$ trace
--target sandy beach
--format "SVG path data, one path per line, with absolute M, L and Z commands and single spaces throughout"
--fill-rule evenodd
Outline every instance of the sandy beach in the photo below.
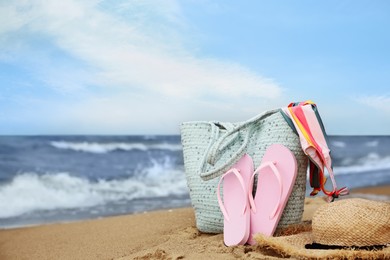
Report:
M 278 259 L 278 255 L 260 249 L 256 246 L 244 246 L 228 247 L 224 246 L 222 234 L 203 234 L 198 231 L 195 226 L 194 211 L 190 208 L 182 208 L 178 209 L 165 210 L 132 215 L 119 216 L 100 219 L 69 223 L 44 225 L 40 226 L 0 230 L 0 259 L 235 259 L 239 258 L 252 259 Z M 378 193 L 380 199 L 388 200 L 390 195 L 390 186 L 353 190 L 352 196 L 371 196 Z M 322 197 L 306 199 L 303 220 L 311 220 L 314 211 L 325 202 Z

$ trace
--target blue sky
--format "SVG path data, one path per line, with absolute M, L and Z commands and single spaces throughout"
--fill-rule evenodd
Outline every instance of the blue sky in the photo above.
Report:
M 390 3 L 386 1 L 197 1 L 162 1 L 54 1 L 1 1 L 0 7 L 0 134 L 179 134 L 179 122 L 197 120 L 243 121 L 265 110 L 285 106 L 290 102 L 310 99 L 316 102 L 329 134 L 356 135 L 390 134 Z

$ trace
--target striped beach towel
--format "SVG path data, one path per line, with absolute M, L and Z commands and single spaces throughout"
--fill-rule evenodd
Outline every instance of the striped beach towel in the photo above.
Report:
M 304 102 L 292 103 L 283 109 L 285 119 L 296 132 L 299 136 L 302 148 L 304 152 L 308 157 L 310 161 L 310 185 L 313 189 L 310 195 L 313 196 L 322 190 L 328 197 L 332 201 L 341 195 L 345 195 L 349 193 L 348 189 L 345 187 L 338 189 L 334 176 L 330 152 L 327 135 L 323 124 L 315 103 L 311 101 L 306 101 Z M 327 179 L 325 175 L 325 169 L 326 169 L 332 182 L 333 187 L 333 191 L 326 190 L 325 185 Z

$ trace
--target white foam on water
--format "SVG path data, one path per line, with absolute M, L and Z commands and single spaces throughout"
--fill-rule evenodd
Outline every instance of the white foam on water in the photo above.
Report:
M 346 143 L 341 141 L 332 141 L 331 144 L 332 146 L 340 148 L 344 148 L 346 147 Z
M 375 153 L 370 153 L 365 157 L 358 160 L 354 165 L 346 166 L 342 166 L 334 167 L 334 172 L 337 174 L 345 174 L 358 173 L 374 171 L 382 170 L 385 171 L 389 171 L 389 176 L 390 174 L 390 156 L 382 157 Z
M 78 142 L 56 141 L 51 141 L 50 144 L 54 147 L 60 149 L 71 150 L 81 152 L 85 152 L 102 154 L 120 150 L 125 151 L 137 150 L 146 151 L 150 149 L 157 149 L 173 151 L 181 151 L 183 147 L 179 144 L 159 143 L 161 144 L 148 144 L 148 145 L 141 143 L 122 143 L 114 142 L 108 143 L 86 142 Z
M 370 147 L 377 147 L 379 143 L 379 141 L 378 140 L 374 140 L 372 141 L 367 142 L 366 141 L 365 146 Z
M 169 168 L 169 163 L 161 164 L 155 163 L 152 167 L 141 171 L 138 176 L 120 180 L 100 180 L 93 182 L 87 179 L 73 176 L 68 173 L 64 173 L 46 174 L 40 175 L 36 173 L 23 173 L 14 177 L 12 181 L 6 184 L 0 185 L 0 218 L 8 218 L 21 215 L 38 210 L 44 210 L 67 209 L 89 207 L 103 204 L 110 202 L 124 200 L 133 200 L 139 198 L 146 198 L 163 197 L 171 195 L 184 195 L 188 193 L 184 173 L 180 170 Z

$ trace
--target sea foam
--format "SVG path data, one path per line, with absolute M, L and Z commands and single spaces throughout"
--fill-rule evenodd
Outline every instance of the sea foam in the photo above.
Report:
M 134 143 L 113 142 L 109 143 L 85 142 L 78 142 L 56 141 L 51 141 L 50 144 L 54 147 L 60 149 L 71 150 L 81 152 L 98 153 L 102 154 L 120 150 L 125 151 L 137 150 L 146 151 L 152 149 L 156 149 L 174 151 L 181 151 L 183 147 L 179 144 L 175 144 L 163 143 L 156 144 Z
M 349 163 L 353 163 L 353 165 L 346 166 L 342 166 L 334 167 L 334 172 L 337 174 L 346 174 L 357 173 L 377 171 L 381 171 L 388 172 L 390 176 L 390 156 L 388 156 L 382 157 L 375 153 L 371 153 L 366 156 L 362 158 L 353 160 L 351 158 Z
M 96 206 L 115 201 L 130 201 L 135 199 L 161 197 L 173 195 L 184 195 L 188 193 L 184 174 L 182 170 L 172 169 L 167 169 L 165 165 L 155 164 L 153 166 L 143 171 L 139 172 L 137 176 L 130 177 L 123 179 L 103 180 L 93 181 L 75 176 L 63 172 L 51 174 L 24 173 L 16 175 L 11 182 L 0 185 L 0 218 L 8 218 L 26 214 L 33 211 L 42 210 L 69 209 Z

